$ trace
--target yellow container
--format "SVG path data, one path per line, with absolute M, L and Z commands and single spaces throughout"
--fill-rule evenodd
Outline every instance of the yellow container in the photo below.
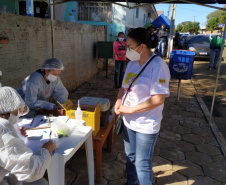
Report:
M 96 135 L 100 128 L 100 119 L 101 105 L 101 101 L 97 106 L 87 105 L 80 105 L 81 108 L 83 113 L 83 117 L 82 117 L 85 122 L 86 122 L 86 126 L 91 126 L 93 130 L 93 136 L 97 136 Z M 69 98 L 64 104 L 60 104 L 64 109 L 66 113 L 65 115 L 72 119 L 76 119 L 75 114 L 76 108 L 77 110 L 77 105 L 74 105 L 72 101 Z

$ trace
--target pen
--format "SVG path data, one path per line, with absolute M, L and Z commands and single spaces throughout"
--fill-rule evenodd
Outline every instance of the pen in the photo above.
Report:
M 51 139 L 52 131 L 50 131 L 49 138 L 50 141 Z

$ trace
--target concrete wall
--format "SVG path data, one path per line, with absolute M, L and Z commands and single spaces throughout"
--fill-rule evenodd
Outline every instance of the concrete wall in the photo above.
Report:
M 31 73 L 40 68 L 45 59 L 52 57 L 51 30 L 51 24 L 50 20 L 30 17 L 6 14 L 0 14 L 0 21 L 1 25 L 0 30 L 0 36 L 3 35 L 9 37 L 9 44 L 0 44 L 0 70 L 3 74 L 2 83 L 5 86 L 10 86 L 17 88 L 23 79 Z M 99 64 L 95 57 L 95 49 L 96 41 L 104 41 L 104 26 L 94 26 L 68 22 L 54 21 L 54 57 L 58 58 L 63 61 L 65 68 L 61 75 L 61 78 L 68 90 L 74 89 L 79 85 L 87 81 L 94 76 L 97 72 Z

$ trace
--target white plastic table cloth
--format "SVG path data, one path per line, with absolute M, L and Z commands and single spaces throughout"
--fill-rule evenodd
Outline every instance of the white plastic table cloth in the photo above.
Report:
M 64 185 L 65 183 L 65 164 L 75 153 L 80 147 L 84 142 L 85 144 L 86 154 L 88 170 L 89 185 L 94 185 L 94 164 L 93 155 L 92 132 L 92 127 L 86 126 L 73 126 L 72 129 L 72 133 L 67 137 L 57 138 L 53 138 L 53 139 L 56 144 L 56 150 L 54 151 L 54 155 L 53 155 L 49 166 L 47 170 L 48 172 L 49 185 Z M 48 141 L 49 140 L 44 138 L 41 140 L 31 140 L 24 137 L 20 135 L 19 130 L 19 126 L 25 126 L 23 125 L 28 124 L 33 120 L 31 119 L 20 119 L 17 126 L 15 123 L 15 127 L 18 132 L 19 137 L 24 140 L 24 141 L 27 145 L 27 146 L 31 148 L 33 152 L 36 152 L 44 143 Z M 75 124 L 75 120 L 73 119 L 69 119 L 66 124 L 71 125 Z M 48 132 L 49 132 L 50 129 L 42 129 Z

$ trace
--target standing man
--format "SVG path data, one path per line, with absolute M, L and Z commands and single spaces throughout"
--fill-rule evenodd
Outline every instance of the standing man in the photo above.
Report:
M 224 40 L 223 38 L 222 33 L 221 31 L 219 35 L 213 37 L 210 43 L 210 47 L 211 51 L 210 56 L 210 61 L 209 66 L 207 70 L 211 70 L 212 68 L 216 70 L 217 64 L 217 63 L 219 59 L 221 49 L 222 41 Z M 224 45 L 225 45 L 225 41 L 224 41 Z
M 165 58 L 165 54 L 164 52 L 167 40 L 167 34 L 164 23 L 161 27 L 160 31 L 159 29 L 159 34 L 160 40 L 158 46 L 158 55 L 163 58 L 164 56 Z

